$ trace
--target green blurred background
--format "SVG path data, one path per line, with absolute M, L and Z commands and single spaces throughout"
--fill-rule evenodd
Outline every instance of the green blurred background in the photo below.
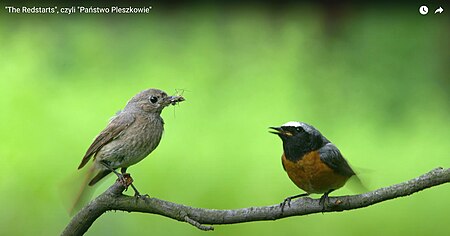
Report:
M 147 88 L 159 88 L 171 93 L 183 89 L 186 102 L 164 110 L 165 133 L 159 147 L 145 160 L 129 169 L 140 191 L 162 199 L 197 207 L 225 209 L 278 204 L 286 197 L 300 192 L 283 171 L 280 161 L 282 149 L 279 138 L 267 132 L 269 128 L 294 119 L 312 124 L 337 145 L 371 190 L 411 179 L 436 167 L 449 167 L 449 124 L 450 108 L 449 51 L 450 25 L 447 17 L 434 15 L 420 16 L 416 5 L 401 7 L 302 4 L 285 6 L 263 5 L 187 5 L 154 7 L 149 15 L 12 15 L 0 10 L 0 163 L 2 170 L 0 181 L 0 235 L 55 235 L 61 232 L 70 219 L 62 196 L 76 192 L 68 180 L 81 177 L 76 169 L 86 149 L 116 111 L 120 110 L 133 95 Z M 273 221 L 217 226 L 214 232 L 204 233 L 189 225 L 156 215 L 116 212 L 106 213 L 94 223 L 86 235 L 245 235 L 383 235 L 442 235 L 449 232 L 450 190 L 448 185 L 442 185 L 407 197 L 348 212 L 319 214 Z M 95 195 L 105 190 L 115 179 L 111 177 L 97 187 Z M 350 188 L 344 187 L 332 195 L 355 194 Z

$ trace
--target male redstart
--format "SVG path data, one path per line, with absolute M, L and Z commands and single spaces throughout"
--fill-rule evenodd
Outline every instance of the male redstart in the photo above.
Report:
M 313 193 L 318 193 L 323 194 L 319 201 L 324 211 L 325 207 L 325 200 L 328 204 L 328 195 L 333 191 L 342 187 L 351 176 L 356 175 L 342 155 L 337 147 L 326 138 L 316 129 L 312 126 L 305 123 L 292 121 L 277 127 L 269 127 L 275 131 L 269 131 L 279 136 L 283 143 L 283 147 L 282 164 L 289 177 L 298 187 L 306 192 L 306 193 L 288 197 L 282 202 L 281 207 L 283 212 L 286 202 L 289 206 L 291 200 L 295 198 L 306 196 Z

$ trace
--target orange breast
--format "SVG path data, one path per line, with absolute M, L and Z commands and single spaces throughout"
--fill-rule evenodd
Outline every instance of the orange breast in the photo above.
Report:
M 306 155 L 301 160 L 294 162 L 287 160 L 283 152 L 282 161 L 283 165 L 288 175 L 293 182 L 300 188 L 308 193 L 324 193 L 332 189 L 337 189 L 343 186 L 348 179 L 348 177 L 337 174 L 337 173 L 320 160 L 320 156 L 317 151 L 313 151 Z

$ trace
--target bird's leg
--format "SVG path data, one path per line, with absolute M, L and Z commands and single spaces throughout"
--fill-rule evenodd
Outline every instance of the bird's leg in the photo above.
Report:
M 282 215 L 284 211 L 284 208 L 286 204 L 287 203 L 290 208 L 290 203 L 292 199 L 298 198 L 302 197 L 307 196 L 310 194 L 308 193 L 302 193 L 304 194 L 300 194 L 292 196 L 285 198 L 283 202 L 280 204 L 281 210 Z
M 319 201 L 319 203 L 322 207 L 322 213 L 325 209 L 325 206 L 329 204 L 329 199 L 328 195 L 332 192 L 334 191 L 334 189 L 330 189 L 330 190 L 324 193 L 321 197 Z
M 127 188 L 128 187 L 126 183 L 127 183 L 123 175 L 119 173 L 114 169 L 111 167 L 107 161 L 104 160 L 100 162 L 102 165 L 115 174 L 116 174 L 116 175 L 122 184 L 123 185 Z
M 133 195 L 136 197 L 140 197 L 138 198 L 144 197 L 148 197 L 148 194 L 141 195 L 139 191 L 137 189 L 133 184 L 132 182 L 130 185 L 133 189 L 135 194 Z M 122 175 L 128 174 L 126 173 L 127 167 L 123 167 L 122 169 L 121 167 L 121 171 Z

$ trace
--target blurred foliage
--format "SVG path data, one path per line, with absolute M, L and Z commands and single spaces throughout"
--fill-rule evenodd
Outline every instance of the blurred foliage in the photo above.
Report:
M 267 127 L 297 120 L 312 124 L 337 145 L 371 190 L 407 180 L 439 166 L 450 167 L 448 151 L 449 138 L 449 21 L 432 15 L 421 17 L 415 9 L 343 8 L 336 18 L 326 17 L 327 9 L 312 5 L 301 5 L 276 11 L 268 7 L 185 7 L 169 11 L 154 9 L 149 15 L 129 16 L 93 15 L 50 16 L 0 15 L 0 161 L 3 176 L 0 180 L 0 235 L 55 235 L 60 233 L 70 219 L 61 200 L 61 192 L 74 192 L 73 185 L 64 184 L 71 178 L 78 178 L 76 167 L 93 138 L 104 128 L 109 118 L 135 94 L 152 86 L 174 94 L 178 88 L 183 90 L 187 101 L 162 112 L 167 127 L 161 144 L 147 159 L 129 169 L 139 189 L 152 196 L 192 206 L 223 209 L 277 204 L 286 197 L 300 192 L 284 173 L 280 162 L 281 140 L 267 132 Z M 448 220 L 450 190 L 444 185 L 408 197 L 349 212 L 294 217 L 273 222 L 259 222 L 217 227 L 211 235 L 279 235 L 297 234 L 370 235 L 441 235 L 450 231 Z M 104 215 L 94 223 L 87 235 L 133 235 L 147 232 L 156 235 L 196 235 L 201 233 L 192 226 L 155 215 L 115 212 Z M 113 182 L 115 178 L 111 177 L 96 188 L 97 194 Z M 344 187 L 332 195 L 354 194 L 351 189 Z

